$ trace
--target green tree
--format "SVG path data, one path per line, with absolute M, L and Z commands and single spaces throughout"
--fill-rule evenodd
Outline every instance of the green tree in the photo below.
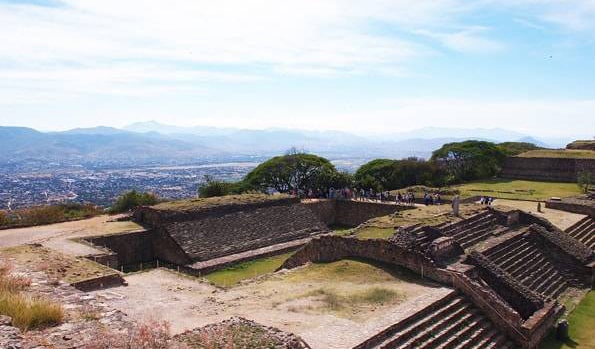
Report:
M 137 207 L 141 206 L 154 205 L 159 201 L 157 196 L 152 193 L 142 193 L 135 190 L 130 191 L 126 192 L 117 198 L 115 202 L 110 209 L 110 213 L 121 213 L 130 211 Z
M 444 145 L 439 149 L 432 153 L 431 161 L 435 162 L 446 170 L 448 174 L 448 181 L 453 182 L 458 182 L 491 177 L 498 173 L 506 156 L 506 154 L 493 143 L 482 141 L 469 140 L 469 141 L 450 143 Z
M 414 185 L 420 185 L 439 186 L 443 184 L 444 178 L 444 173 L 435 163 L 416 158 L 410 158 L 401 160 L 379 159 L 373 160 L 361 166 L 355 173 L 354 178 L 356 185 L 365 188 L 371 188 L 377 190 L 390 190 L 402 188 Z
M 593 183 L 593 180 L 591 172 L 587 171 L 582 171 L 578 173 L 577 179 L 577 183 L 583 193 L 588 193 Z
M 226 182 L 213 179 L 210 175 L 205 175 L 203 184 L 199 186 L 198 191 L 199 197 L 210 197 L 223 196 L 233 194 L 238 192 L 239 188 L 239 184 L 237 183 Z
M 499 144 L 496 146 L 508 156 L 515 156 L 528 151 L 542 149 L 542 148 L 532 143 L 524 142 L 504 142 Z
M 346 178 L 345 174 L 341 175 L 327 159 L 311 154 L 292 152 L 285 155 L 271 158 L 258 166 L 245 176 L 243 183 L 243 187 L 247 189 L 266 190 L 270 188 L 282 193 L 287 193 L 295 190 L 300 191 L 305 191 L 309 189 L 319 189 L 324 190 L 332 186 L 339 187 Z

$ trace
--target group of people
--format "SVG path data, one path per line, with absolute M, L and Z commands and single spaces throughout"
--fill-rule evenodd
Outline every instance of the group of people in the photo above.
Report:
M 372 188 L 368 189 L 360 188 L 344 188 L 336 189 L 332 187 L 327 190 L 309 189 L 307 191 L 293 194 L 301 197 L 315 199 L 341 199 L 362 201 L 383 202 L 393 202 L 399 205 L 411 205 L 415 204 L 416 198 L 415 193 L 411 192 L 404 192 L 406 193 L 397 192 L 396 196 L 387 191 L 376 191 Z M 429 193 L 424 193 L 423 198 L 423 202 L 426 206 L 431 205 L 440 205 L 442 202 L 440 194 L 438 193 L 433 194 Z
M 494 200 L 494 198 L 493 197 L 485 196 L 481 196 L 479 202 L 482 205 L 486 205 L 491 206 Z

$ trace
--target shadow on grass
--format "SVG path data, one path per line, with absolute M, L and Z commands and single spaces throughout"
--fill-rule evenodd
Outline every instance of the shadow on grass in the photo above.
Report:
M 401 280 L 405 282 L 419 284 L 428 287 L 437 288 L 444 287 L 444 286 L 428 278 L 423 278 L 415 272 L 403 267 L 388 263 L 373 260 L 365 258 L 355 257 L 349 257 L 334 262 L 343 261 L 352 261 L 364 263 L 380 269 L 389 274 L 396 279 Z M 332 262 L 319 262 L 315 264 L 328 264 Z

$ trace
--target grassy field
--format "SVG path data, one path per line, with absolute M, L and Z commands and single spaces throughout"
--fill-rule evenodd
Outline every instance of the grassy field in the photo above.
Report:
M 538 157 L 553 158 L 580 158 L 595 159 L 595 151 L 585 150 L 555 149 L 543 149 L 541 150 L 532 150 L 518 155 L 518 157 L 527 157 L 534 158 Z
M 540 347 L 542 349 L 556 349 L 587 348 L 595 348 L 595 338 L 594 334 L 595 324 L 595 292 L 591 291 L 572 312 L 568 317 L 569 325 L 569 333 L 570 339 L 564 343 L 557 341 L 553 333 L 546 338 Z
M 580 195 L 580 189 L 576 183 L 568 183 L 546 182 L 517 180 L 503 179 L 491 179 L 463 184 L 455 187 L 461 192 L 462 197 L 468 197 L 481 195 L 485 195 L 500 198 L 510 199 L 531 200 L 537 201 L 546 200 L 553 196 L 558 197 L 564 197 Z
M 240 263 L 229 267 L 206 275 L 205 278 L 215 285 L 222 287 L 229 287 L 235 285 L 243 280 L 254 278 L 261 275 L 273 272 L 282 265 L 284 261 L 288 259 L 294 252 L 290 252 L 285 254 L 263 258 L 251 261 Z
M 392 228 L 369 227 L 358 229 L 356 235 L 360 239 L 366 240 L 367 239 L 387 239 L 393 235 L 396 229 Z
M 242 194 L 240 195 L 232 195 L 217 197 L 182 200 L 165 202 L 157 204 L 152 208 L 163 210 L 183 210 L 204 209 L 224 205 L 239 205 L 284 199 L 291 197 L 284 194 L 271 195 L 261 194 Z

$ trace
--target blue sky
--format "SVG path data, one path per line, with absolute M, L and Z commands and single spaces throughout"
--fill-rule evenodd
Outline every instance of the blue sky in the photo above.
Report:
M 101 125 L 120 126 L 137 121 L 154 120 L 170 124 L 229 126 L 252 128 L 283 127 L 389 133 L 424 127 L 506 128 L 539 136 L 556 137 L 593 137 L 595 122 L 595 0 L 439 1 L 367 0 L 150 1 L 77 0 L 0 1 L 0 125 L 17 125 L 52 130 Z

